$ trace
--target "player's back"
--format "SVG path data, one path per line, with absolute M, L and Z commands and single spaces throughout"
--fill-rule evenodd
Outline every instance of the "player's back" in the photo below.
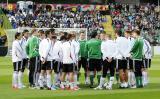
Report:
M 91 59 L 101 59 L 101 41 L 97 39 L 93 39 L 89 40 L 86 44 L 86 49 L 88 53 L 88 57 Z
M 118 51 L 117 59 L 118 58 L 126 57 L 127 54 L 126 54 L 130 45 L 129 44 L 128 40 L 124 37 L 118 37 L 116 40 L 116 44 Z
M 67 41 L 65 42 L 61 45 L 62 47 L 61 46 L 62 50 L 63 58 L 63 63 L 73 63 L 73 60 L 71 54 L 71 42 Z

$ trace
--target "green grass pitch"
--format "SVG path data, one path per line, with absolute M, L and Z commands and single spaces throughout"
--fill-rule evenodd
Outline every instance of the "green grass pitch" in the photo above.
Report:
M 152 67 L 149 69 L 150 83 L 147 87 L 139 89 L 118 89 L 116 84 L 115 86 L 114 84 L 114 89 L 112 90 L 100 90 L 96 91 L 85 86 L 86 85 L 81 85 L 81 90 L 77 91 L 65 91 L 59 90 L 55 91 L 39 90 L 34 90 L 26 88 L 27 89 L 17 90 L 11 88 L 11 87 L 13 67 L 12 66 L 11 57 L 0 57 L 0 99 L 160 99 L 160 56 L 155 56 L 152 61 Z M 24 81 L 26 85 L 27 83 L 27 73 L 25 73 L 25 77 Z M 81 77 L 81 81 L 83 81 L 83 78 L 85 77 Z

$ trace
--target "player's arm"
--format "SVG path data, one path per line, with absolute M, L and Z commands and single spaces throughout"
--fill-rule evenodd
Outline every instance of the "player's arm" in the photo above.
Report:
M 105 52 L 105 45 L 102 41 L 101 46 L 101 51 L 103 55 Z
M 88 52 L 88 44 L 86 42 L 85 47 L 85 53 L 87 59 L 89 57 Z
M 112 54 L 111 58 L 115 58 L 118 53 L 118 48 L 117 44 L 114 44 L 115 50 L 116 51 Z
M 139 45 L 138 42 L 138 40 L 136 40 L 130 52 L 131 54 L 136 51 Z
M 17 56 L 15 44 L 13 41 L 12 48 L 12 56 Z
M 27 41 L 25 49 L 27 56 L 29 56 L 29 43 L 30 39 L 28 40 Z
M 46 60 L 48 55 L 49 55 L 49 51 L 51 47 L 51 46 L 47 40 L 44 40 L 43 44 L 44 42 L 45 46 L 44 48 L 44 45 L 42 49 L 44 52 L 43 56 L 44 60 Z
M 43 41 L 41 41 L 39 45 L 39 52 L 41 59 L 41 61 L 44 61 L 43 52 Z
M 59 57 L 59 61 L 62 62 L 63 57 L 62 44 L 59 44 L 59 49 L 58 53 Z
M 75 53 L 77 56 L 80 50 L 80 43 L 78 41 L 76 45 L 75 47 L 76 47 Z

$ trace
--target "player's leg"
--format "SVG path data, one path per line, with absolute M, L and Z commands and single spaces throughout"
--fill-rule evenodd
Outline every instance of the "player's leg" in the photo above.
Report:
M 97 76 L 98 84 L 100 83 L 100 79 L 102 75 L 102 70 L 101 72 L 102 68 L 102 64 L 104 64 L 101 62 L 104 62 L 100 59 L 95 59 L 95 64 L 96 62 L 95 66 L 97 66 L 95 68 L 97 72 Z
M 94 59 L 90 59 L 89 62 L 89 66 L 90 78 L 90 88 L 93 88 L 94 82 L 94 77 L 95 77 L 94 73 L 95 61 Z
M 127 60 L 123 60 L 123 65 L 124 77 L 125 84 L 125 88 L 128 88 L 128 74 L 127 63 L 128 61 Z
M 118 59 L 115 59 L 115 63 L 116 73 L 115 72 L 116 76 L 116 81 L 118 85 L 119 83 L 119 76 L 118 63 Z
M 14 68 L 12 82 L 12 87 L 14 88 L 18 88 L 18 62 L 13 62 L 13 68 Z
M 133 60 L 131 59 L 129 59 L 129 65 L 128 78 L 128 82 L 130 87 L 132 88 L 136 88 L 136 81 L 135 83 L 136 79 L 135 81 L 134 67 L 133 68 L 134 64 L 133 66 Z
M 136 83 L 136 87 L 139 88 L 143 87 L 142 82 L 142 72 L 141 71 L 142 61 L 138 60 L 135 60 L 135 71 Z
M 122 67 L 123 63 L 122 65 L 122 60 L 118 60 L 118 67 L 120 80 L 120 88 L 124 88 L 124 82 L 125 84 L 124 76 L 123 65 Z
M 45 84 L 44 86 L 45 79 L 46 69 L 46 63 L 42 64 L 41 62 L 40 69 L 41 67 L 40 71 L 39 80 L 38 81 L 40 89 L 44 89 Z
M 142 68 L 143 66 L 142 70 L 142 74 L 143 86 L 146 86 L 148 82 L 148 74 L 147 70 L 149 66 L 148 67 L 149 63 L 149 60 L 147 59 L 143 59 L 143 64 Z
M 78 78 L 78 71 L 79 73 L 78 68 L 78 64 L 74 64 L 73 68 L 74 78 L 74 82 L 75 86 L 79 85 Z
M 42 69 L 40 73 L 39 79 L 38 83 L 39 82 L 40 89 L 44 89 L 44 82 L 45 78 L 44 77 L 46 70 Z
M 54 76 L 53 83 L 57 88 L 60 84 L 60 62 L 54 60 L 53 62 Z
M 79 82 L 80 75 L 81 77 L 81 72 L 80 72 L 82 64 L 82 57 L 78 62 L 78 72 L 77 79 Z
M 131 86 L 131 69 L 130 66 L 131 68 L 130 64 L 131 65 L 130 61 L 131 63 L 130 59 L 126 60 L 128 61 L 128 84 L 130 88 Z
M 34 80 L 34 76 L 35 68 L 35 64 L 36 58 L 34 57 L 32 58 L 30 58 L 29 63 L 30 61 L 29 65 L 30 63 L 29 70 L 29 78 L 30 88 L 31 88 L 35 87 Z
M 46 66 L 47 80 L 47 89 L 50 90 L 51 90 L 52 83 L 51 78 L 52 71 L 53 67 L 53 61 L 48 61 L 46 62 Z
M 40 57 L 36 57 L 35 69 L 34 78 L 35 87 L 38 88 L 39 88 L 39 83 L 38 83 L 40 72 L 39 73 L 40 69 L 39 71 L 40 67 Z
M 82 66 L 85 72 L 84 74 L 85 78 L 85 84 L 89 84 L 89 73 L 87 63 L 87 59 L 85 58 L 80 59 L 82 60 Z
M 18 68 L 19 66 L 18 73 L 18 87 L 19 89 L 23 88 L 22 78 L 23 72 L 23 60 L 19 62 L 18 63 Z
M 75 82 L 74 79 L 75 81 L 74 76 L 74 71 L 77 69 L 73 66 L 76 66 L 73 64 L 68 64 L 68 71 L 67 71 L 69 74 L 69 85 L 71 90 L 79 90 L 79 88 Z
M 27 68 L 28 63 L 28 59 L 26 58 L 27 59 L 23 59 L 21 65 L 21 70 L 19 72 L 19 76 L 21 80 L 22 86 L 23 88 L 27 87 L 23 84 L 24 73 L 25 69 L 26 66 Z
M 113 59 L 112 62 L 108 63 L 110 65 L 108 66 L 110 70 L 110 78 L 108 84 L 109 85 L 105 87 L 110 90 L 111 88 L 112 90 L 112 86 L 114 81 L 115 67 L 115 61 Z
M 60 87 L 63 91 L 65 88 L 65 79 L 68 69 L 68 65 L 67 64 L 63 64 L 62 67 L 62 73 L 60 78 L 61 82 Z
M 98 87 L 94 88 L 96 90 L 101 89 L 99 90 L 103 89 L 104 84 L 107 86 L 108 83 L 105 84 L 105 80 L 107 75 L 108 67 L 107 61 L 105 59 L 103 62 L 103 65 L 102 69 L 103 67 L 102 71 L 102 75 L 100 79 L 100 83 L 99 83 Z

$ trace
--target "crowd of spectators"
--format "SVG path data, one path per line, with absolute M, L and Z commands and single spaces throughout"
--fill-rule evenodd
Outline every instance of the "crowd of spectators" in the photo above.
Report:
M 59 8 L 55 10 L 49 10 L 44 7 L 45 8 L 41 7 L 37 10 L 31 13 L 26 13 L 26 12 L 21 10 L 13 11 L 8 12 L 7 15 L 11 23 L 14 28 L 21 27 L 28 27 L 45 28 L 81 28 L 95 29 L 102 30 L 104 29 L 102 25 L 101 24 L 102 22 L 106 22 L 107 21 L 106 17 L 102 15 L 99 11 L 93 10 L 95 11 L 73 11 L 69 9 L 68 10 L 60 8 Z
M 127 30 L 140 29 L 143 36 L 144 37 L 150 40 L 150 42 L 154 42 L 158 38 L 160 31 L 160 12 L 158 12 L 157 6 L 153 4 L 141 5 L 136 5 L 118 4 L 110 4 L 110 11 L 112 18 L 113 22 L 113 26 L 117 29 L 118 29 L 122 31 Z
M 13 28 L 23 27 L 50 28 L 86 28 L 90 30 L 94 29 L 102 31 L 104 30 L 104 27 L 102 26 L 102 22 L 107 22 L 107 18 L 99 11 L 95 10 L 91 11 L 81 11 L 77 9 L 76 11 L 72 11 L 71 9 L 58 8 L 53 10 L 45 8 L 43 5 L 36 10 L 32 12 L 27 12 L 24 8 L 24 10 L 4 11 L 12 25 Z M 143 37 L 147 38 L 151 42 L 157 42 L 160 37 L 159 33 L 160 31 L 160 12 L 157 11 L 156 5 L 152 4 L 142 5 L 138 5 L 118 4 L 109 4 L 109 8 L 110 14 L 112 18 L 113 23 L 113 27 L 122 31 L 122 32 L 126 30 L 140 29 L 142 33 Z M 4 21 L 0 21 L 1 24 Z

